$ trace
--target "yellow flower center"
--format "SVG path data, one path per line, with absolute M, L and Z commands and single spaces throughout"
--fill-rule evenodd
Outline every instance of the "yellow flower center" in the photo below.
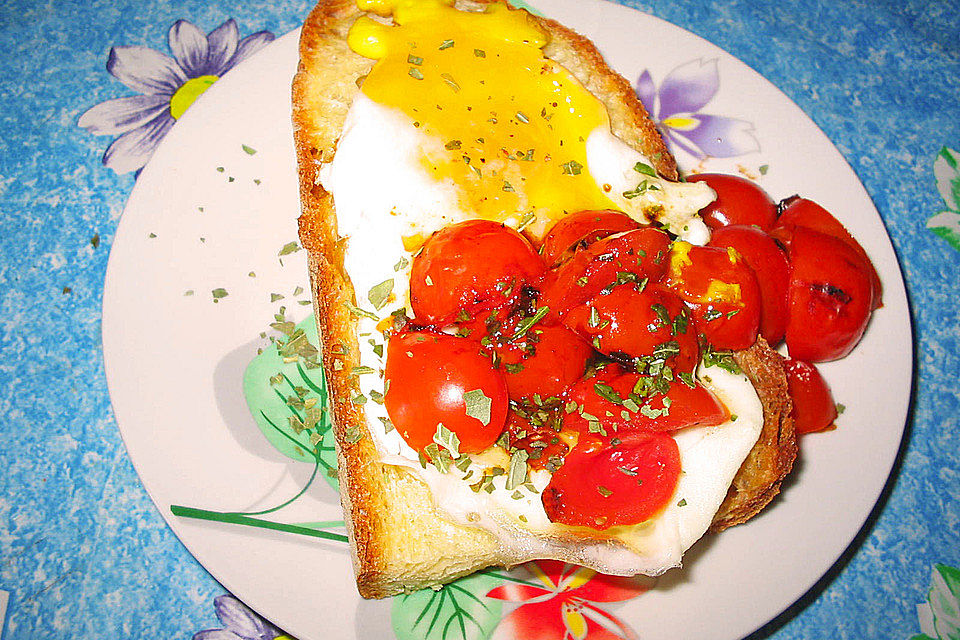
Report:
M 699 123 L 696 119 L 684 116 L 672 116 L 663 120 L 662 123 L 666 127 L 682 131 L 688 131 L 694 129 Z
M 217 75 L 206 75 L 193 78 L 184 83 L 173 95 L 170 102 L 170 114 L 175 119 L 179 119 L 188 108 L 214 83 L 219 79 Z

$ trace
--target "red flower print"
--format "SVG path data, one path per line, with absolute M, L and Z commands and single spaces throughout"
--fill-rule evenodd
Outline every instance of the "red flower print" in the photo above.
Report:
M 554 561 L 537 561 L 524 565 L 538 584 L 509 583 L 491 590 L 486 597 L 522 604 L 501 620 L 490 640 L 633 640 L 638 637 L 625 623 L 598 607 L 595 603 L 627 601 L 640 595 L 652 586 L 652 580 L 640 578 L 607 576 L 585 568 Z

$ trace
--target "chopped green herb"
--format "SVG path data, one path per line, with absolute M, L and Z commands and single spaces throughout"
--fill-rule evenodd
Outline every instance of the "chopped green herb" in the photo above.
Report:
M 300 247 L 296 241 L 291 241 L 283 246 L 278 253 L 278 256 L 283 256 L 291 254 L 299 251 Z
M 656 170 L 651 166 L 642 162 L 638 162 L 634 165 L 633 170 L 641 174 L 653 177 L 657 177 Z
M 466 415 L 478 420 L 485 426 L 489 425 L 491 418 L 491 412 L 492 400 L 484 394 L 481 389 L 475 389 L 464 393 L 464 399 L 466 406 Z
M 424 77 L 421 71 L 416 67 L 410 67 L 409 72 L 408 70 L 408 75 L 418 80 L 423 80 Z
M 455 80 L 451 74 L 447 73 L 440 73 L 441 77 L 448 86 L 455 92 L 459 92 L 460 88 L 459 84 Z
M 518 449 L 512 454 L 509 466 L 505 488 L 508 490 L 512 490 L 524 484 L 526 481 L 528 471 L 527 466 L 528 453 L 522 449 Z
M 412 54 L 408 54 L 407 61 L 409 64 L 418 65 L 422 65 L 424 58 L 415 56 Z
M 534 221 L 535 221 L 536 217 L 535 212 L 530 211 L 523 214 L 519 226 L 517 227 L 517 231 L 522 231 L 523 229 Z M 511 191 L 513 190 L 511 186 Z
M 370 302 L 378 312 L 386 305 L 394 287 L 394 279 L 388 279 L 372 287 L 368 293 L 368 298 Z
M 453 459 L 459 458 L 461 454 L 459 451 L 460 441 L 457 434 L 445 427 L 442 423 L 438 423 L 437 429 L 433 437 L 433 441 L 448 451 Z
M 597 489 L 600 494 L 604 497 L 609 497 L 613 492 L 605 487 L 601 485 L 597 485 Z
M 622 404 L 624 401 L 613 387 L 604 383 L 598 382 L 594 384 L 594 389 L 597 394 L 598 395 L 608 401 L 617 404 Z
M 474 55 L 477 57 L 481 58 L 485 58 L 486 54 L 484 50 L 480 49 L 474 49 Z
M 687 505 L 687 501 L 685 499 L 681 499 L 677 504 L 678 507 L 683 507 Z
M 249 155 L 255 155 L 257 152 L 257 150 L 243 143 L 242 147 L 243 151 Z
M 761 175 L 766 175 L 769 169 L 769 165 L 765 164 L 759 167 L 759 171 Z
M 451 39 L 446 39 L 448 40 L 444 40 L 438 48 L 439 50 L 443 50 L 454 46 L 455 42 L 455 41 Z
M 370 367 L 361 365 L 356 366 L 352 367 L 350 374 L 356 376 L 369 374 L 376 373 L 376 370 Z
M 226 289 L 222 288 L 216 288 L 212 290 L 212 295 L 214 302 L 218 302 L 221 299 L 229 295 Z
M 519 111 L 516 113 L 516 117 L 518 121 L 525 124 L 529 123 L 529 118 L 523 113 Z
M 355 305 L 348 301 L 344 301 L 344 306 L 354 315 L 360 317 L 365 317 L 374 320 L 379 320 L 378 316 L 373 313 L 363 309 Z
M 571 160 L 561 165 L 563 170 L 563 175 L 579 175 L 583 167 L 581 164 L 574 160 Z
M 514 334 L 510 339 L 510 341 L 514 341 L 518 340 L 526 334 L 534 325 L 545 317 L 549 311 L 549 307 L 544 306 L 538 308 L 534 315 L 523 319 L 518 323 L 517 328 Z

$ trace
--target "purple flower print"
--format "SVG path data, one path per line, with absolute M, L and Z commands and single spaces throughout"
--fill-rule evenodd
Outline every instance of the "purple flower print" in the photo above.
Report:
M 234 596 L 227 594 L 214 598 L 215 612 L 224 628 L 200 631 L 193 636 L 193 640 L 273 640 L 281 635 L 280 631 L 270 623 L 262 619 Z
M 206 35 L 189 21 L 179 20 L 171 26 L 168 36 L 168 44 L 174 58 L 144 46 L 123 46 L 111 48 L 106 67 L 108 72 L 126 86 L 140 94 L 106 101 L 91 108 L 80 117 L 77 125 L 96 135 L 119 135 L 108 147 L 102 158 L 103 164 L 120 174 L 141 169 L 149 159 L 166 133 L 193 102 L 226 72 L 274 39 L 272 32 L 260 31 L 240 40 L 236 22 L 231 18 Z
M 672 70 L 662 82 L 658 91 L 648 70 L 644 70 L 636 84 L 637 95 L 670 145 L 677 147 L 699 159 L 710 157 L 732 157 L 759 150 L 759 144 L 754 136 L 752 122 L 699 112 L 715 97 L 719 89 L 719 73 L 716 60 L 697 59 L 686 63 Z

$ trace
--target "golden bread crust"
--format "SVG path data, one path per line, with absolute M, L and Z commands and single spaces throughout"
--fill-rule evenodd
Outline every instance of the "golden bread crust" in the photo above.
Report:
M 735 354 L 736 362 L 752 382 L 763 407 L 764 425 L 759 438 L 738 471 L 725 499 L 713 520 L 710 531 L 717 532 L 746 521 L 761 511 L 779 493 L 782 481 L 790 472 L 798 452 L 795 430 L 791 415 L 792 405 L 789 395 L 783 357 L 771 349 L 763 338 L 758 338 L 757 343 L 748 349 Z
M 356 320 L 345 303 L 355 302 L 354 288 L 343 266 L 344 239 L 339 236 L 333 198 L 320 186 L 319 171 L 321 164 L 332 160 L 341 128 L 361 78 L 370 70 L 373 62 L 354 53 L 346 46 L 345 35 L 360 13 L 353 0 L 321 0 L 306 19 L 300 39 L 300 63 L 293 85 L 293 125 L 300 180 L 301 212 L 298 232 L 307 257 L 337 446 L 341 494 L 360 595 L 371 599 L 440 584 L 487 566 L 516 564 L 534 558 L 510 556 L 487 531 L 455 525 L 442 517 L 435 507 L 428 488 L 402 469 L 382 464 L 367 429 L 364 408 L 350 401 L 356 393 L 355 380 L 348 373 L 360 362 Z M 609 69 L 591 42 L 552 21 L 536 18 L 552 39 L 545 52 L 569 69 L 584 85 L 607 105 L 613 133 L 649 157 L 662 176 L 677 179 L 675 162 L 627 81 Z M 767 456 L 761 456 L 757 463 L 766 464 Z

